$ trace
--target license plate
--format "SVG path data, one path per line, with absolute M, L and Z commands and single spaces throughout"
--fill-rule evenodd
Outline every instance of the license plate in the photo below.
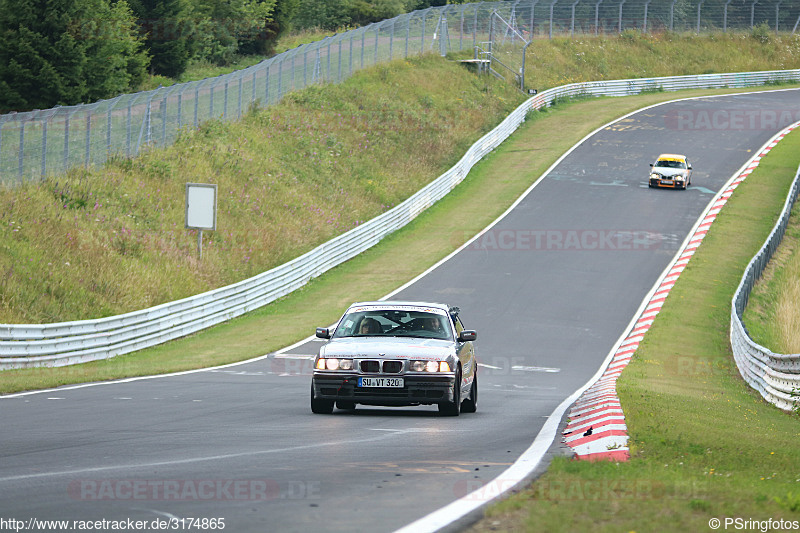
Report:
M 662 180 L 659 182 L 663 185 L 673 185 L 673 181 L 671 180 Z
M 404 388 L 404 378 L 385 378 L 363 377 L 358 377 L 358 387 L 367 387 Z

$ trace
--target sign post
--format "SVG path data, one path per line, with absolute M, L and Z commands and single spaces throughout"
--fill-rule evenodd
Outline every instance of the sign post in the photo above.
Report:
M 203 230 L 216 230 L 217 194 L 217 184 L 212 184 L 186 183 L 186 210 L 185 227 L 188 229 L 198 229 L 198 258 L 202 259 L 202 236 Z

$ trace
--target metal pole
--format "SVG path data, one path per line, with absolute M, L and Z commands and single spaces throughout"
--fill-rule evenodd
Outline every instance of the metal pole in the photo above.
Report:
M 46 165 L 47 143 L 47 133 L 48 119 L 46 119 L 43 124 L 43 141 L 42 146 L 41 169 L 41 177 L 44 178 L 46 174 Z
M 241 118 L 242 114 L 243 89 L 243 80 L 242 82 L 243 77 L 241 74 L 239 77 L 239 86 L 238 99 L 237 118 Z
M 202 260 L 202 240 L 203 230 L 199 228 L 198 233 L 198 239 L 197 243 L 198 251 L 198 258 Z
M 701 8 L 705 0 L 701 0 L 698 4 L 697 13 L 697 18 L 696 33 L 699 34 L 700 32 L 700 24 Z
M 91 131 L 91 110 L 87 111 L 86 124 L 86 134 L 85 157 L 85 166 L 88 167 L 90 163 L 90 153 Z
M 379 37 L 380 25 L 376 25 L 375 40 L 374 59 L 374 63 L 372 64 L 377 64 L 378 62 Z
M 726 33 L 727 31 L 727 23 L 728 11 L 728 7 L 732 0 L 727 0 L 725 4 L 724 3 L 723 24 L 723 32 Z
M 623 6 L 626 0 L 622 0 L 619 6 L 618 23 L 618 33 L 622 33 L 622 16 Z
M 574 36 L 575 16 L 575 8 L 576 4 L 581 0 L 574 0 L 576 1 L 572 3 L 571 8 L 571 18 L 570 33 L 571 37 Z
M 670 7 L 670 31 L 673 31 L 674 27 L 674 7 L 677 1 L 678 0 L 673 0 L 673 1 Z
M 24 172 L 24 138 L 25 122 L 20 120 L 20 134 L 19 147 L 18 170 L 18 176 L 21 180 Z
M 643 29 L 643 33 L 647 33 L 648 11 L 649 4 L 650 4 L 652 0 L 647 0 L 644 5 L 644 14 Z
M 758 5 L 758 0 L 755 0 L 751 5 L 751 21 L 750 25 L 751 29 L 752 30 L 754 26 L 754 7 L 757 3 Z
M 602 2 L 604 0 L 598 0 L 598 1 L 595 6 L 595 35 L 596 37 L 599 33 L 599 6 Z
M 552 40 L 553 34 L 553 19 L 554 5 L 556 4 L 558 0 L 552 0 L 554 1 L 550 4 L 549 17 L 549 39 Z
M 65 121 L 65 134 L 64 139 L 63 162 L 63 169 L 65 172 L 68 168 L 69 146 L 69 125 L 71 113 L 66 116 Z M 130 156 L 130 153 L 127 154 Z
M 776 4 L 775 8 L 776 12 L 775 17 L 775 31 L 776 35 L 778 34 L 779 30 L 779 9 L 782 2 L 782 0 L 779 0 Z

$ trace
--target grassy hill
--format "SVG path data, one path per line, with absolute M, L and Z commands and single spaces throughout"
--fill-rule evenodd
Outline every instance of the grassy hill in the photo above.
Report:
M 434 56 L 397 61 L 360 72 L 341 85 L 314 87 L 289 95 L 281 104 L 264 110 L 251 110 L 240 123 L 209 122 L 196 131 L 187 131 L 173 147 L 152 151 L 132 160 L 116 159 L 99 168 L 81 169 L 37 183 L 0 191 L 0 323 L 42 323 L 104 317 L 164 303 L 239 281 L 275 266 L 388 209 L 449 168 L 473 142 L 523 100 L 522 94 L 492 79 L 475 77 L 457 64 Z M 629 31 L 616 38 L 538 41 L 528 50 L 528 84 L 542 89 L 578 80 L 800 67 L 800 38 L 750 34 L 701 37 L 676 35 L 646 36 Z M 217 183 L 219 188 L 218 232 L 205 232 L 203 261 L 196 258 L 196 234 L 183 228 L 185 182 Z

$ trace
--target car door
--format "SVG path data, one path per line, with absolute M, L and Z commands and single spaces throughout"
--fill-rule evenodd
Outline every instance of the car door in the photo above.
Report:
M 458 356 L 461 363 L 462 371 L 462 384 L 461 382 L 462 393 L 468 393 L 473 381 L 475 375 L 477 362 L 476 363 L 473 341 L 462 342 L 457 340 L 463 330 L 465 329 L 459 317 L 455 315 L 453 322 L 456 334 L 456 344 Z

